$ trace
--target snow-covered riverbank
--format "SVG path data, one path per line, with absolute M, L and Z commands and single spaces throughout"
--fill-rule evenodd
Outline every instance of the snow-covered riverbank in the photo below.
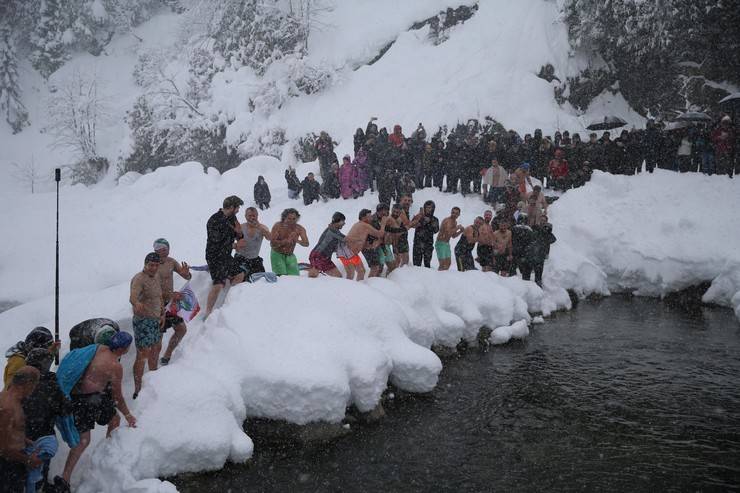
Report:
M 252 454 L 252 442 L 240 427 L 246 416 L 259 416 L 301 423 L 341 420 L 348 405 L 366 411 L 374 408 L 388 382 L 413 393 L 433 390 L 442 364 L 430 348 L 434 344 L 453 346 L 462 339 L 474 340 L 481 325 L 495 328 L 530 320 L 530 313 L 571 308 L 565 288 L 584 294 L 626 290 L 654 296 L 706 280 L 715 280 L 706 298 L 727 305 L 738 290 L 739 219 L 733 216 L 740 198 L 738 180 L 661 172 L 650 176 L 618 177 L 598 173 L 587 187 L 566 193 L 549 211 L 558 238 L 546 267 L 544 292 L 533 283 L 482 272 L 446 272 L 404 267 L 387 278 L 355 283 L 339 279 L 282 278 L 277 284 L 243 284 L 230 290 L 223 306 L 205 324 L 195 320 L 170 366 L 146 375 L 144 389 L 133 409 L 139 420 L 138 429 L 120 429 L 111 440 L 102 440 L 102 429 L 73 479 L 81 491 L 166 490 L 172 487 L 153 478 L 180 472 L 220 468 L 226 460 L 243 461 Z M 225 196 L 236 192 L 250 202 L 252 185 L 261 173 L 273 187 L 273 206 L 260 217 L 270 226 L 285 207 L 297 206 L 313 243 L 337 209 L 353 220 L 362 207 L 373 208 L 377 198 L 371 194 L 357 200 L 337 200 L 305 207 L 287 198 L 280 162 L 270 158 L 255 158 L 222 175 L 192 163 L 142 176 L 125 176 L 115 188 L 63 188 L 61 205 L 62 321 L 63 338 L 74 323 L 93 316 L 109 316 L 129 328 L 128 281 L 138 270 L 155 237 L 168 237 L 174 258 L 194 264 L 204 263 L 205 221 Z M 53 194 L 35 194 L 3 201 L 2 228 L 18 233 L 0 247 L 0 298 L 20 300 L 22 304 L 0 314 L 0 345 L 7 348 L 35 325 L 53 325 Z M 467 225 L 486 208 L 480 199 L 425 190 L 415 193 L 415 204 L 435 199 L 439 218 L 446 216 L 453 205 L 462 207 L 462 222 Z M 199 272 L 191 283 L 203 300 L 209 287 L 208 276 Z M 506 343 L 507 335 L 526 336 L 521 323 L 513 330 L 498 330 L 495 342 Z M 131 355 L 125 356 L 126 388 L 130 390 Z M 305 261 L 309 249 L 297 248 L 298 258 Z M 317 165 L 308 163 L 298 171 L 302 175 Z M 51 469 L 60 469 L 63 452 Z M 268 257 L 268 246 L 264 244 L 261 256 Z

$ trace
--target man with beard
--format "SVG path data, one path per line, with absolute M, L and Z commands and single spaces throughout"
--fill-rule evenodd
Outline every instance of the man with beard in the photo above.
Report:
M 243 236 L 236 216 L 243 201 L 237 196 L 228 196 L 223 203 L 223 207 L 209 218 L 207 225 L 206 261 L 208 265 L 213 284 L 208 296 L 205 314 L 206 319 L 210 314 L 218 297 L 227 280 L 233 285 L 240 283 L 244 280 L 244 273 L 234 259 L 231 253 L 235 246 L 235 241 Z

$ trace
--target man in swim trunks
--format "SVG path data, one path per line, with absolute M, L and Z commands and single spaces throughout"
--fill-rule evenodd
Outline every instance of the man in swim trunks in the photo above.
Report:
M 259 213 L 256 207 L 248 207 L 245 212 L 245 216 L 246 222 L 241 224 L 243 238 L 237 241 L 236 252 L 234 257 L 238 265 L 244 270 L 247 280 L 251 274 L 265 272 L 263 260 L 259 255 L 263 239 L 271 240 L 272 236 L 269 228 L 263 224 L 260 223 L 258 219 Z
M 369 277 L 378 276 L 381 268 L 378 255 L 373 244 L 378 238 L 382 238 L 385 234 L 385 227 L 388 221 L 388 215 L 382 217 L 380 222 L 381 228 L 377 229 L 372 226 L 373 214 L 369 209 L 362 209 L 359 214 L 359 221 L 353 225 L 346 237 L 346 244 L 353 256 L 352 258 L 356 257 L 361 250 L 370 268 L 370 273 Z M 358 272 L 358 280 L 362 280 L 361 279 Z
M 162 291 L 163 307 L 167 307 L 171 300 L 178 301 L 183 297 L 179 292 L 174 292 L 173 283 L 173 276 L 175 272 L 181 277 L 186 280 L 190 280 L 192 276 L 190 272 L 189 267 L 185 262 L 180 263 L 171 257 L 169 257 L 170 250 L 170 246 L 167 240 L 163 238 L 159 238 L 153 243 L 154 252 L 160 256 L 160 263 L 157 274 L 159 278 Z M 166 350 L 160 361 L 161 365 L 167 365 L 171 358 L 173 352 L 186 333 L 186 326 L 184 320 L 178 316 L 166 312 L 162 332 L 164 332 L 171 327 L 174 329 L 174 333 L 170 339 Z
M 390 262 L 392 268 L 395 268 L 395 263 L 391 260 L 387 259 L 386 251 L 386 247 L 384 243 L 384 235 L 378 236 L 372 234 L 368 236 L 367 244 L 362 253 L 368 263 L 370 270 L 368 277 L 377 277 L 382 275 L 383 269 L 386 262 Z M 369 224 L 376 230 L 385 232 L 389 220 L 390 207 L 385 203 L 381 203 L 376 206 L 376 213 L 371 215 Z
M 399 226 L 403 231 L 398 235 L 396 256 L 398 266 L 408 265 L 409 261 L 409 254 L 408 229 L 414 227 L 410 222 L 411 215 L 410 210 L 413 203 L 412 195 L 408 194 L 402 194 L 399 199 L 399 203 L 402 209 L 402 214 L 396 219 L 400 222 Z
M 473 225 L 466 227 L 464 231 L 455 247 L 455 253 L 457 265 L 459 271 L 477 270 L 474 261 L 472 253 L 474 247 L 478 240 L 480 228 L 484 221 L 482 217 L 479 216 L 475 218 Z
M 494 256 L 493 271 L 506 278 L 509 274 L 510 264 L 513 260 L 512 234 L 509 228 L 509 220 L 505 218 L 500 221 L 498 230 L 493 233 L 493 252 Z
M 345 235 L 341 233 L 341 229 L 345 224 L 346 217 L 341 212 L 335 212 L 332 217 L 332 221 L 322 234 L 309 256 L 309 262 L 311 266 L 309 273 L 309 277 L 317 277 L 319 273 L 323 273 L 333 277 L 341 277 L 341 274 L 334 263 L 332 262 L 331 257 L 345 241 Z
M 236 216 L 243 202 L 238 196 L 230 196 L 223 200 L 223 207 L 209 218 L 207 225 L 207 239 L 205 256 L 213 284 L 208 296 L 204 317 L 208 318 L 227 280 L 232 286 L 243 281 L 245 276 L 232 256 L 232 251 L 236 245 L 236 240 L 242 238 L 242 232 Z
M 164 325 L 164 310 L 162 292 L 160 280 L 157 274 L 162 260 L 157 253 L 153 252 L 145 256 L 144 269 L 132 278 L 130 286 L 130 301 L 133 312 L 133 325 L 136 342 L 136 357 L 133 369 L 135 390 L 134 391 L 134 400 L 141 388 L 145 364 L 148 364 L 150 372 L 156 370 L 158 366 L 158 359 L 161 348 L 161 329 Z
M 528 219 L 528 223 L 530 227 L 532 226 L 539 225 L 541 217 L 547 214 L 547 201 L 539 185 L 533 187 L 533 191 L 529 195 L 526 202 L 527 206 L 526 211 Z
M 130 334 L 122 331 L 113 335 L 108 346 L 99 345 L 96 352 L 79 381 L 72 391 L 72 410 L 76 427 L 80 434 L 80 444 L 70 451 L 65 464 L 62 478 L 68 488 L 74 468 L 90 442 L 90 432 L 96 425 L 108 425 L 108 437 L 120 422 L 116 409 L 122 413 L 130 427 L 136 427 L 136 419 L 131 413 L 122 394 L 122 368 L 119 359 L 128 352 L 132 338 Z M 57 476 L 55 484 L 60 482 Z
M 479 236 L 477 249 L 478 261 L 483 272 L 489 272 L 493 270 L 493 233 L 494 231 L 492 226 L 493 212 L 489 210 L 486 210 L 483 217 L 484 221 L 479 230 Z
M 382 272 L 384 264 L 387 267 L 386 276 L 392 272 L 396 267 L 396 260 L 390 244 L 386 241 L 392 236 L 388 232 L 402 233 L 402 229 L 393 227 L 396 222 L 389 214 L 390 209 L 386 203 L 380 203 L 376 208 L 376 212 L 372 217 L 370 224 L 377 230 L 384 230 L 386 234 L 382 238 L 378 238 L 374 244 L 377 246 L 378 262 L 380 266 L 379 276 Z M 387 219 L 385 226 L 381 226 L 381 222 L 384 218 Z
M 298 222 L 300 215 L 296 209 L 292 208 L 287 208 L 281 214 L 281 220 L 274 224 L 271 233 L 271 262 L 272 270 L 277 276 L 288 275 L 293 275 L 298 276 L 299 272 L 297 260 L 294 251 L 296 244 L 307 247 L 309 243 L 306 231 Z
M 442 220 L 435 244 L 435 248 L 439 264 L 438 271 L 448 270 L 451 264 L 451 251 L 449 242 L 451 238 L 456 238 L 465 231 L 463 226 L 456 224 L 461 212 L 459 207 L 453 207 L 450 216 Z

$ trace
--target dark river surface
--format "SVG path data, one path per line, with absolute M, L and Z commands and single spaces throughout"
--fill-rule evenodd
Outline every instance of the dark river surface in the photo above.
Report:
M 685 311 L 654 300 L 616 296 L 598 301 L 581 302 L 577 309 L 548 319 L 546 324 L 534 326 L 528 339 L 483 351 L 475 349 L 446 361 L 437 390 L 426 396 L 394 399 L 386 404 L 387 417 L 374 425 L 353 425 L 352 434 L 328 444 L 306 446 L 263 444 L 256 440 L 255 456 L 247 465 L 230 465 L 217 472 L 170 478 L 181 491 L 371 492 L 440 491 L 740 491 L 740 325 L 729 309 L 707 308 Z

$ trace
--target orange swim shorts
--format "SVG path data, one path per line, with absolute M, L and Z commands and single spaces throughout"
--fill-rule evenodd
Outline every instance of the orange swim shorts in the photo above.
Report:
M 341 263 L 346 267 L 350 265 L 356 266 L 361 265 L 362 262 L 359 256 L 360 255 L 355 254 L 355 255 L 349 258 L 345 257 L 338 257 Z

